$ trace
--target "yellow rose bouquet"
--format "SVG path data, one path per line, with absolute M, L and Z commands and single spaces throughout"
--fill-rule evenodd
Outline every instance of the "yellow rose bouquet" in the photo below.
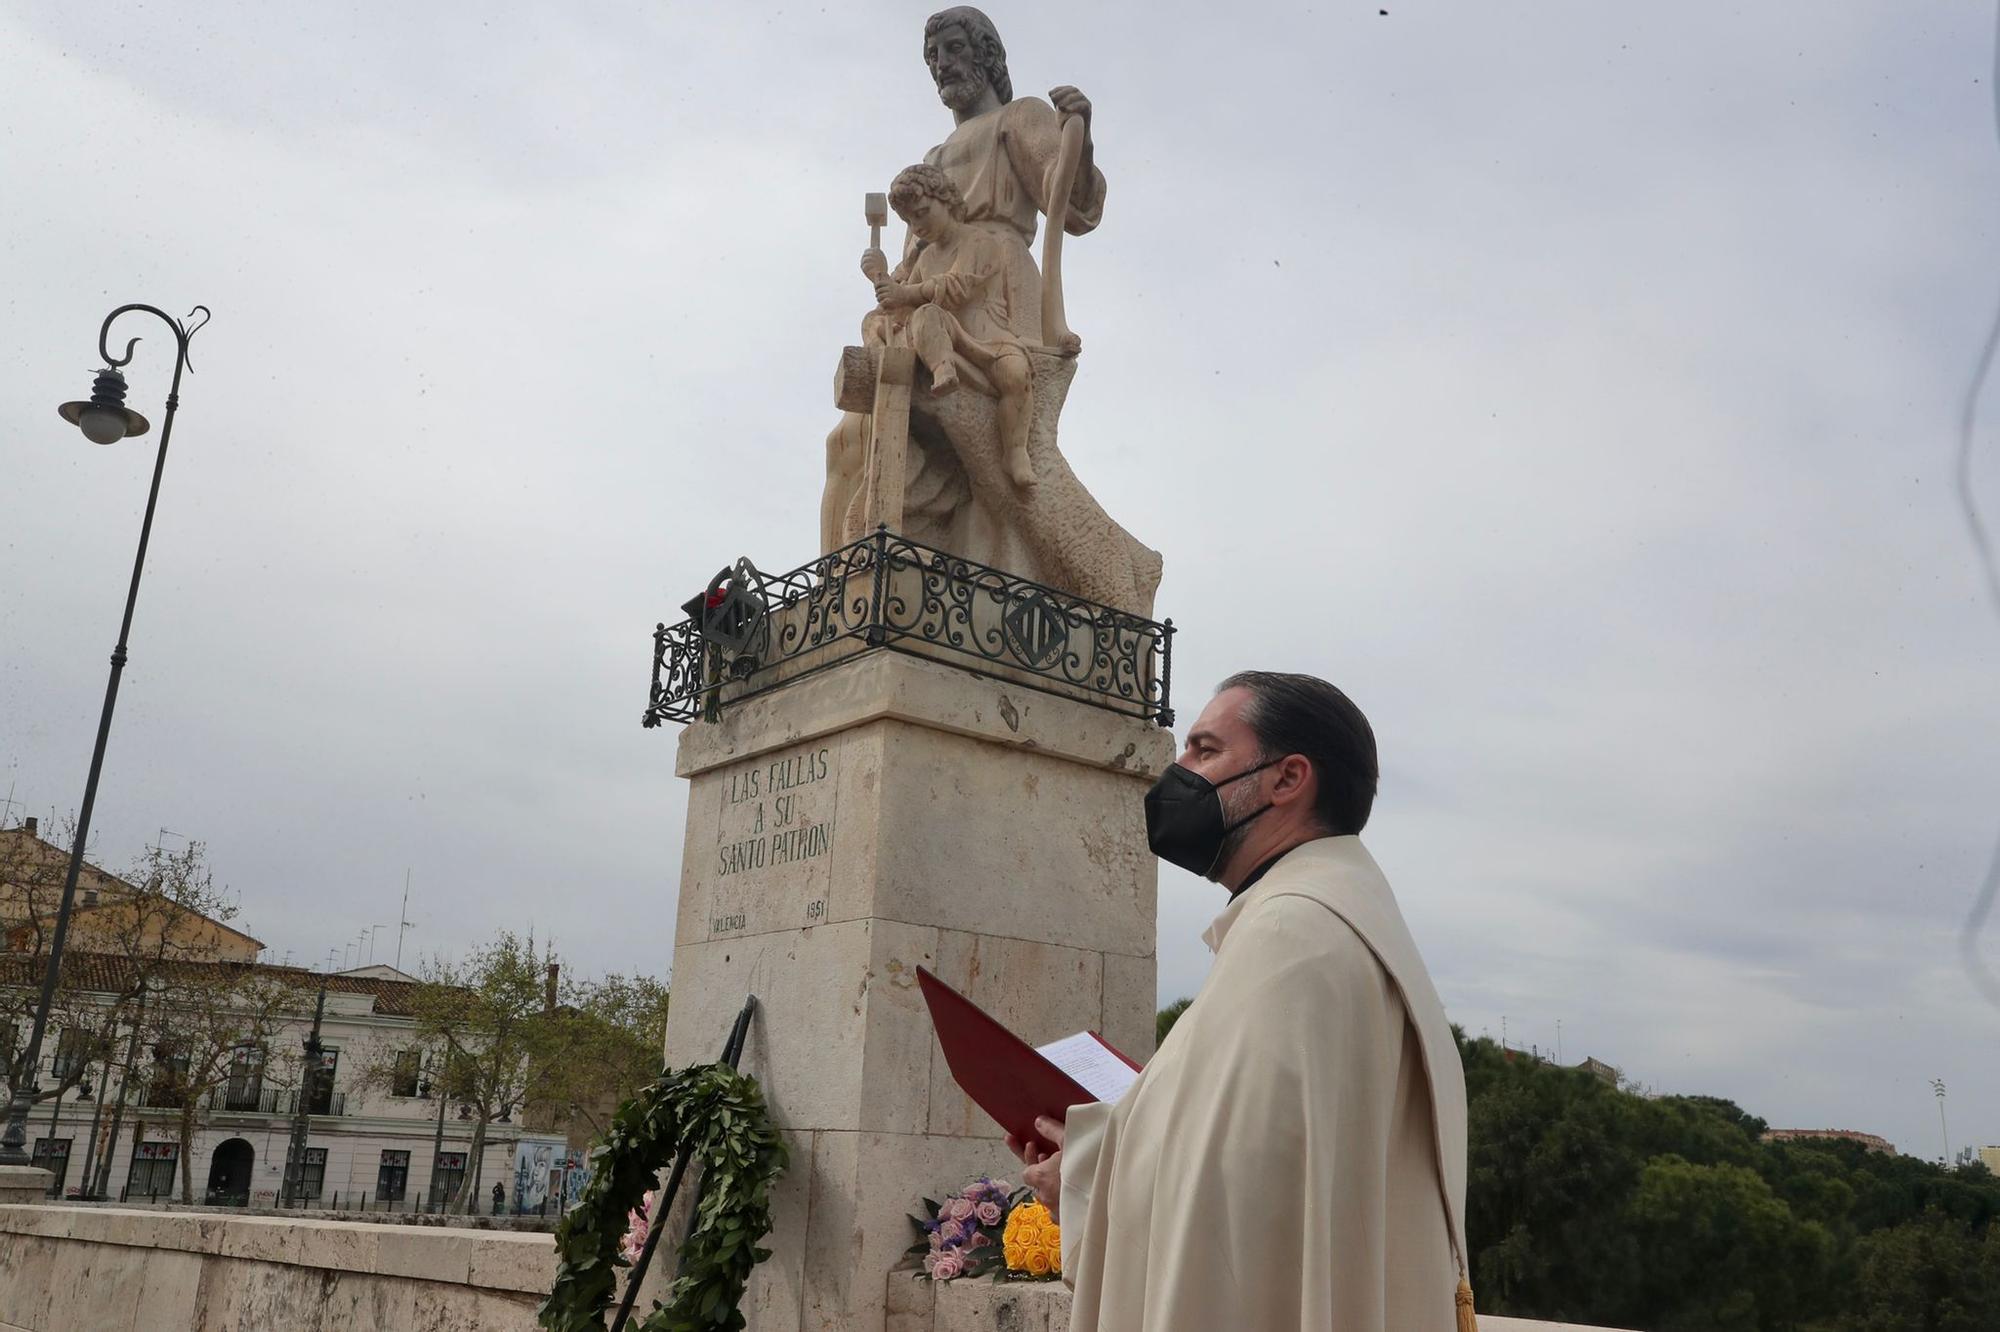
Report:
M 1045 1206 L 1024 1194 L 1015 1203 L 1008 1215 L 1003 1229 L 1002 1248 L 1008 1278 L 1022 1280 L 1055 1280 L 1061 1275 L 1061 1244 L 1059 1227 Z

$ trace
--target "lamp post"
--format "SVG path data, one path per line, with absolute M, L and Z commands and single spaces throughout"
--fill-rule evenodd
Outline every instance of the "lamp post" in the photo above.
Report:
M 107 340 L 113 323 L 127 312 L 155 314 L 173 330 L 177 353 L 151 484 L 117 643 L 111 656 L 111 666 L 80 814 L 29 1042 L 24 1084 L 14 1088 L 4 1133 L 0 1133 L 0 1165 L 31 1164 L 25 1148 L 28 1112 L 38 1099 L 37 1067 L 57 981 L 121 676 L 128 654 L 128 641 L 183 373 L 189 366 L 188 347 L 192 336 L 208 321 L 209 311 L 201 305 L 194 308 L 203 318 L 191 326 L 148 304 L 127 304 L 110 312 L 100 329 L 99 350 L 106 367 L 97 373 L 89 401 L 64 403 L 58 413 L 96 443 L 107 444 L 148 431 L 147 418 L 124 406 L 126 384 L 120 368 L 130 363 L 138 338 L 129 340 L 123 358 L 112 357 Z

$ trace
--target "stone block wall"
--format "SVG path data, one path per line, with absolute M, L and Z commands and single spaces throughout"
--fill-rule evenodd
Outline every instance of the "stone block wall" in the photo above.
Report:
M 19 1205 L 0 1207 L 0 1332 L 266 1332 L 280 1328 L 295 1332 L 534 1332 L 536 1307 L 554 1280 L 554 1249 L 549 1235 L 128 1209 Z

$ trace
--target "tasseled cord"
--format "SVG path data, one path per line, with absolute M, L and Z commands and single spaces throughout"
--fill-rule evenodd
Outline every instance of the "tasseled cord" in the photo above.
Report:
M 1457 1287 L 1455 1297 L 1457 1316 L 1457 1332 L 1478 1332 L 1474 1309 L 1473 1292 L 1466 1277 L 1461 1275 Z

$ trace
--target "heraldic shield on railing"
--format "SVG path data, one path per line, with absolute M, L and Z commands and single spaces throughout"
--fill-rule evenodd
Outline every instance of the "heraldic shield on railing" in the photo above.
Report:
M 744 559 L 718 572 L 705 589 L 682 606 L 688 618 L 655 630 L 653 680 L 643 725 L 717 718 L 723 708 L 867 651 L 884 650 L 922 656 L 986 676 L 1171 727 L 1170 678 L 1171 621 L 1156 622 L 982 565 L 881 529 L 787 574 L 764 574 Z

